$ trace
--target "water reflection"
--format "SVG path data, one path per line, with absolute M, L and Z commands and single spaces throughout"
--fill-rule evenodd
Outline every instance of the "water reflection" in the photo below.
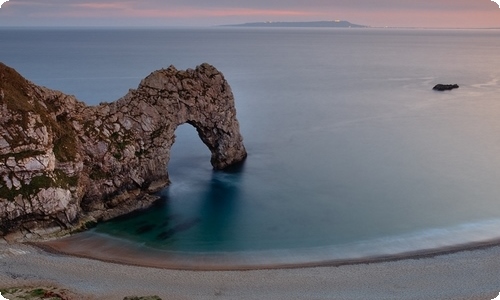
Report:
M 200 217 L 201 219 L 198 238 L 205 241 L 206 246 L 228 243 L 235 240 L 231 237 L 235 234 L 235 223 L 238 219 L 238 215 L 241 213 L 240 208 L 240 198 L 241 180 L 244 172 L 244 163 L 242 163 L 222 171 L 213 171 L 211 180 L 207 183 L 206 194 L 201 203 L 199 210 Z

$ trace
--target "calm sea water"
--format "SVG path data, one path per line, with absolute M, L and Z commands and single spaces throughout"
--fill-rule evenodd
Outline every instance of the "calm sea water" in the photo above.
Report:
M 332 254 L 339 251 L 367 253 L 411 251 L 500 238 L 500 31 L 491 30 L 273 29 L 210 28 L 206 29 L 152 29 L 118 30 L 34 29 L 0 29 L 0 61 L 12 66 L 33 82 L 69 93 L 90 104 L 118 99 L 152 71 L 172 64 L 181 70 L 208 61 L 223 72 L 233 89 L 242 132 L 249 156 L 242 168 L 228 172 L 212 172 L 209 152 L 189 125 L 179 127 L 169 166 L 172 185 L 161 192 L 162 200 L 150 209 L 100 225 L 89 234 L 129 240 L 141 245 L 164 250 L 194 253 L 215 252 L 236 252 L 289 249 L 328 249 Z M 437 83 L 457 83 L 461 88 L 448 92 L 435 92 L 430 89 Z

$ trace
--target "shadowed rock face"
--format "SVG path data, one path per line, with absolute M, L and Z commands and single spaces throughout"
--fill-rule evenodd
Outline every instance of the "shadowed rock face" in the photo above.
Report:
M 175 138 L 174 131 L 180 124 L 189 123 L 196 128 L 201 139 L 212 153 L 211 162 L 215 169 L 222 169 L 245 160 L 246 154 L 236 117 L 233 94 L 223 75 L 212 66 L 204 63 L 193 70 L 179 71 L 172 67 L 156 71 L 141 81 L 140 86 L 115 102 L 92 106 L 88 106 L 72 97 L 60 92 L 37 86 L 21 77 L 16 71 L 0 63 L 0 235 L 15 231 L 22 234 L 15 238 L 38 237 L 57 231 L 82 227 L 83 223 L 103 220 L 147 206 L 157 199 L 149 194 L 169 184 L 167 169 L 171 147 Z

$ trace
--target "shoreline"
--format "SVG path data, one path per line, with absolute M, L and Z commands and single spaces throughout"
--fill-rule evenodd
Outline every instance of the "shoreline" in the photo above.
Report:
M 500 245 L 482 245 L 456 252 L 416 258 L 333 266 L 249 270 L 213 271 L 174 270 L 127 265 L 53 253 L 27 244 L 10 244 L 0 241 L 0 288 L 36 286 L 53 286 L 66 289 L 82 297 L 77 299 L 122 299 L 126 296 L 135 295 L 157 295 L 163 299 L 348 299 L 455 299 L 494 299 L 500 290 Z
M 113 243 L 113 238 L 94 236 L 87 237 L 85 233 L 50 241 L 27 243 L 49 253 L 76 257 L 126 265 L 161 269 L 195 271 L 238 271 L 284 269 L 293 269 L 323 267 L 336 267 L 348 265 L 357 265 L 429 258 L 461 252 L 480 250 L 495 247 L 500 247 L 500 238 L 485 241 L 468 243 L 421 250 L 407 251 L 399 253 L 369 255 L 360 257 L 328 258 L 328 255 L 315 249 L 295 249 L 291 250 L 235 252 L 219 253 L 189 253 L 165 251 L 146 247 L 138 247 L 135 243 L 117 239 L 118 243 Z

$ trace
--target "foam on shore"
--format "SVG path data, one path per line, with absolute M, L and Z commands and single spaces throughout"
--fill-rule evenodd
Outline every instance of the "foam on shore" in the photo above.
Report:
M 463 250 L 480 248 L 500 244 L 500 220 L 490 220 L 481 222 L 461 225 L 443 229 L 434 229 L 403 235 L 363 241 L 349 244 L 310 248 L 265 250 L 255 251 L 227 252 L 179 252 L 156 249 L 126 240 L 90 231 L 62 239 L 36 244 L 46 250 L 76 256 L 90 258 L 124 264 L 159 268 L 193 270 L 237 270 L 329 266 L 374 262 L 431 256 Z

